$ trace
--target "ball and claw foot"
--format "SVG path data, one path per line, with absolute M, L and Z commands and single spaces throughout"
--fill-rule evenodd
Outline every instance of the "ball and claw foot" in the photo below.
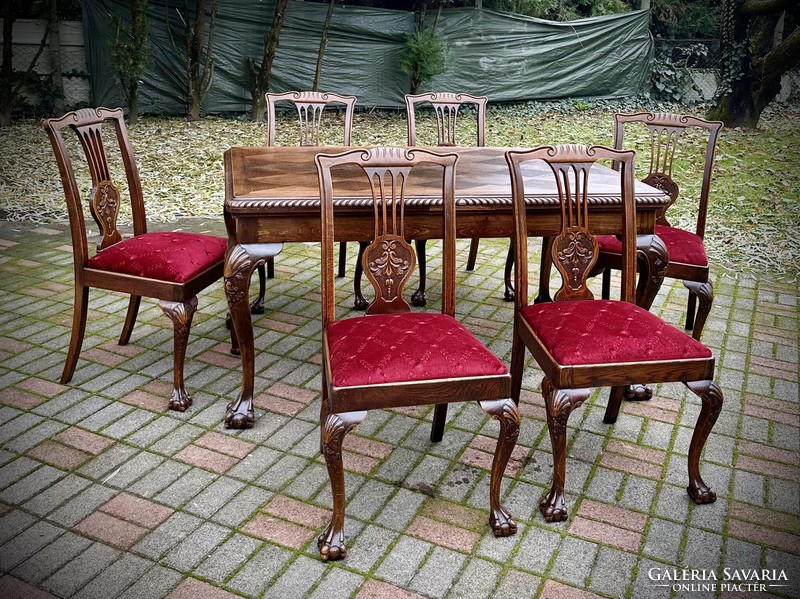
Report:
M 627 401 L 645 401 L 650 400 L 653 394 L 652 388 L 642 384 L 634 384 L 626 388 L 624 396 Z
M 260 315 L 265 313 L 265 306 L 263 298 L 258 298 L 252 302 L 250 306 L 250 310 L 251 314 L 256 314 Z
M 557 493 L 552 488 L 548 495 L 542 498 L 539 505 L 540 512 L 543 514 L 545 521 L 550 523 L 563 521 L 567 520 L 568 514 L 563 493 Z
M 412 305 L 417 307 L 426 305 L 427 301 L 424 291 L 417 290 L 412 294 L 411 301 Z
M 513 289 L 509 289 L 507 288 L 504 292 L 504 301 L 509 302 L 513 302 L 515 299 L 515 292 Z
M 224 422 L 224 427 L 227 429 L 248 429 L 253 427 L 255 420 L 254 413 L 252 408 L 247 410 L 246 413 L 233 410 L 234 403 L 227 406 Z
M 334 561 L 342 559 L 348 554 L 344 542 L 344 536 L 343 531 L 332 531 L 330 523 L 325 531 L 319 536 L 317 543 L 322 561 Z
M 355 310 L 362 311 L 366 310 L 369 304 L 366 299 L 362 296 L 355 296 L 353 308 Z
M 517 524 L 511 517 L 511 516 L 502 506 L 499 510 L 493 511 L 490 515 L 490 524 L 495 537 L 505 537 L 514 535 L 517 531 Z
M 192 405 L 192 400 L 184 388 L 174 388 L 172 394 L 172 396 L 169 402 L 169 409 L 180 412 L 184 412 L 188 407 Z
M 691 484 L 687 487 L 687 492 L 696 504 L 708 504 L 716 502 L 716 493 L 712 490 L 701 480 L 700 483 L 695 485 Z

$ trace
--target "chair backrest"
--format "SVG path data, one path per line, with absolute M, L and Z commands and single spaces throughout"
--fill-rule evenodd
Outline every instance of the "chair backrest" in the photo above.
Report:
M 586 282 L 598 256 L 598 244 L 590 227 L 590 172 L 598 160 L 615 161 L 620 182 L 622 241 L 622 300 L 635 301 L 636 231 L 634 160 L 635 152 L 610 149 L 603 146 L 561 145 L 540 147 L 532 150 L 511 150 L 506 153 L 511 179 L 516 255 L 515 296 L 518 310 L 527 305 L 528 283 L 527 220 L 523 163 L 533 160 L 541 160 L 548 164 L 554 176 L 561 209 L 560 231 L 552 247 L 552 260 L 561 275 L 562 284 L 554 300 L 573 300 L 594 299 Z
M 665 213 L 679 196 L 679 188 L 673 177 L 673 170 L 676 150 L 679 144 L 681 134 L 688 128 L 698 128 L 705 131 L 705 146 L 702 150 L 704 158 L 703 175 L 699 200 L 696 234 L 702 238 L 705 231 L 707 210 L 715 152 L 718 139 L 723 123 L 719 121 L 709 121 L 694 116 L 663 113 L 640 112 L 633 114 L 615 113 L 614 147 L 621 150 L 624 146 L 623 135 L 627 125 L 636 123 L 645 126 L 648 132 L 649 152 L 649 161 L 648 174 L 642 181 L 661 190 L 670 196 L 671 202 L 658 213 L 658 224 L 669 225 Z
M 287 101 L 293 103 L 297 110 L 300 127 L 300 146 L 318 146 L 323 112 L 329 104 L 345 104 L 344 131 L 344 139 L 342 145 L 349 146 L 351 141 L 354 107 L 357 100 L 356 96 L 346 96 L 333 93 L 291 91 L 283 93 L 266 93 L 267 113 L 267 134 L 269 147 L 275 145 L 275 125 L 276 121 L 275 106 L 277 102 Z
M 443 255 L 442 312 L 453 316 L 455 311 L 455 165 L 458 157 L 454 154 L 441 154 L 420 149 L 378 148 L 355 150 L 336 155 L 318 154 L 316 160 L 320 188 L 322 232 L 322 297 L 323 327 L 335 320 L 334 253 L 334 178 L 341 177 L 342 186 L 350 192 L 355 184 L 370 189 L 374 216 L 374 231 L 372 241 L 363 254 L 364 271 L 375 289 L 375 298 L 367 310 L 367 314 L 402 312 L 410 311 L 410 307 L 402 296 L 403 287 L 414 270 L 415 254 L 405 235 L 405 212 L 409 179 L 418 165 L 442 169 L 441 186 L 443 228 Z
M 442 92 L 439 93 L 427 93 L 405 96 L 407 115 L 407 137 L 409 146 L 416 146 L 416 113 L 415 109 L 418 104 L 429 103 L 433 108 L 436 116 L 437 126 L 437 146 L 456 146 L 456 133 L 457 117 L 459 110 L 463 104 L 475 104 L 477 108 L 477 146 L 481 147 L 485 146 L 485 114 L 488 97 Z
M 121 205 L 120 190 L 112 180 L 110 167 L 102 132 L 103 124 L 107 122 L 113 125 L 119 152 L 125 172 L 135 235 L 146 233 L 146 220 L 141 185 L 132 147 L 130 143 L 121 108 L 111 109 L 101 107 L 96 109 L 88 108 L 70 112 L 58 118 L 44 120 L 43 125 L 53 148 L 60 173 L 67 204 L 71 229 L 75 266 L 84 265 L 89 259 L 88 241 L 80 190 L 68 147 L 62 132 L 68 128 L 76 134 L 87 161 L 92 185 L 88 198 L 90 213 L 100 229 L 100 235 L 97 250 L 104 249 L 122 239 L 116 225 Z

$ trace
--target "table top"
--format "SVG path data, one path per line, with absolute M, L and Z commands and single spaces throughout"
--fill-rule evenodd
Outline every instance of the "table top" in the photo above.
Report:
M 359 149 L 355 147 L 265 146 L 261 147 L 234 147 L 225 152 L 226 207 L 232 216 L 256 216 L 291 211 L 319 210 L 319 186 L 314 158 L 318 153 L 333 154 Z M 443 153 L 455 153 L 460 157 L 456 166 L 456 202 L 459 207 L 492 207 L 510 211 L 511 205 L 510 175 L 505 158 L 507 147 L 440 147 L 425 149 Z M 359 210 L 372 204 L 366 177 L 358 167 L 350 166 L 334 170 L 334 206 Z M 543 161 L 530 161 L 524 165 L 526 200 L 530 207 L 542 206 L 551 209 L 559 204 L 553 173 Z M 407 190 L 407 209 L 415 206 L 435 208 L 441 203 L 441 168 L 433 166 L 420 165 L 412 171 Z M 608 167 L 598 164 L 593 167 L 590 179 L 589 200 L 591 204 L 620 205 L 620 176 Z M 635 192 L 638 205 L 662 206 L 668 203 L 668 197 L 659 190 L 637 181 Z

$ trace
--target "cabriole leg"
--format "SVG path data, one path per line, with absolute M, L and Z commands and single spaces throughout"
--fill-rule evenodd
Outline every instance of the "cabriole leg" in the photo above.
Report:
M 197 307 L 197 297 L 192 297 L 188 302 L 182 303 L 159 300 L 158 304 L 162 311 L 169 317 L 173 324 L 174 334 L 174 376 L 174 387 L 169 404 L 169 409 L 183 412 L 192 404 L 192 400 L 185 388 L 183 374 L 185 357 L 189 334 L 193 317 Z
M 685 382 L 685 384 L 692 392 L 699 396 L 702 402 L 702 407 L 693 434 L 688 455 L 688 464 L 689 484 L 686 491 L 697 504 L 713 503 L 716 499 L 716 495 L 705 483 L 700 474 L 699 462 L 702 451 L 708 437 L 720 413 L 723 403 L 723 394 L 717 385 L 712 381 Z
M 696 340 L 700 340 L 705 323 L 711 310 L 713 299 L 713 285 L 709 282 L 700 283 L 693 281 L 684 280 L 683 284 L 689 290 L 690 296 L 690 303 L 687 310 L 686 330 L 692 330 L 692 337 Z M 697 309 L 695 315 L 692 298 L 696 298 L 697 302 Z M 689 316 L 694 316 L 691 320 Z
M 518 409 L 513 400 L 507 398 L 493 401 L 480 401 L 481 408 L 494 419 L 500 422 L 500 432 L 493 460 L 490 483 L 490 517 L 489 521 L 495 536 L 502 537 L 514 535 L 517 531 L 517 526 L 510 514 L 502 505 L 500 501 L 500 490 L 502 478 L 518 438 L 521 417 Z
M 366 416 L 366 412 L 333 413 L 328 414 L 321 427 L 322 447 L 331 485 L 333 501 L 333 512 L 331 521 L 318 539 L 318 547 L 323 561 L 343 559 L 347 553 L 344 540 L 345 492 L 344 473 L 342 459 L 342 446 L 345 435 L 361 423 Z
M 542 382 L 542 392 L 545 400 L 548 426 L 553 452 L 554 467 L 553 472 L 553 482 L 549 493 L 540 500 L 539 508 L 547 522 L 556 522 L 566 520 L 568 515 L 564 495 L 566 460 L 566 431 L 568 418 L 572 411 L 579 406 L 588 398 L 590 393 L 590 389 L 573 389 L 567 390 L 554 388 L 549 379 L 544 378 Z

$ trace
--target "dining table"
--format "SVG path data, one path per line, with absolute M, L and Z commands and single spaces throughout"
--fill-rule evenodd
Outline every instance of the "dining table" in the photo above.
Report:
M 242 364 L 242 386 L 237 398 L 228 405 L 223 425 L 228 428 L 250 428 L 255 422 L 253 406 L 255 353 L 249 298 L 250 279 L 254 270 L 276 254 L 282 242 L 320 242 L 321 220 L 316 155 L 353 151 L 356 147 L 264 146 L 258 147 L 232 147 L 224 153 L 225 200 L 224 213 L 228 242 L 224 268 L 224 287 L 230 311 L 234 346 L 238 346 Z M 425 149 L 457 154 L 456 177 L 456 228 L 458 238 L 511 238 L 513 226 L 510 177 L 505 155 L 511 147 L 447 147 Z M 663 191 L 637 181 L 635 188 L 639 279 L 636 302 L 649 309 L 667 270 L 668 253 L 654 232 L 657 214 L 669 204 L 669 196 Z M 372 198 L 367 177 L 353 167 L 333 172 L 336 241 L 362 241 L 371 239 L 374 228 Z M 441 239 L 441 169 L 419 165 L 409 179 L 406 187 L 405 234 L 409 240 Z M 530 161 L 523 172 L 525 181 L 528 235 L 546 238 L 559 234 L 561 212 L 554 174 L 544 162 Z M 588 191 L 592 228 L 595 234 L 618 234 L 622 231 L 620 176 L 608 166 L 594 165 Z M 548 300 L 546 288 L 537 299 Z

